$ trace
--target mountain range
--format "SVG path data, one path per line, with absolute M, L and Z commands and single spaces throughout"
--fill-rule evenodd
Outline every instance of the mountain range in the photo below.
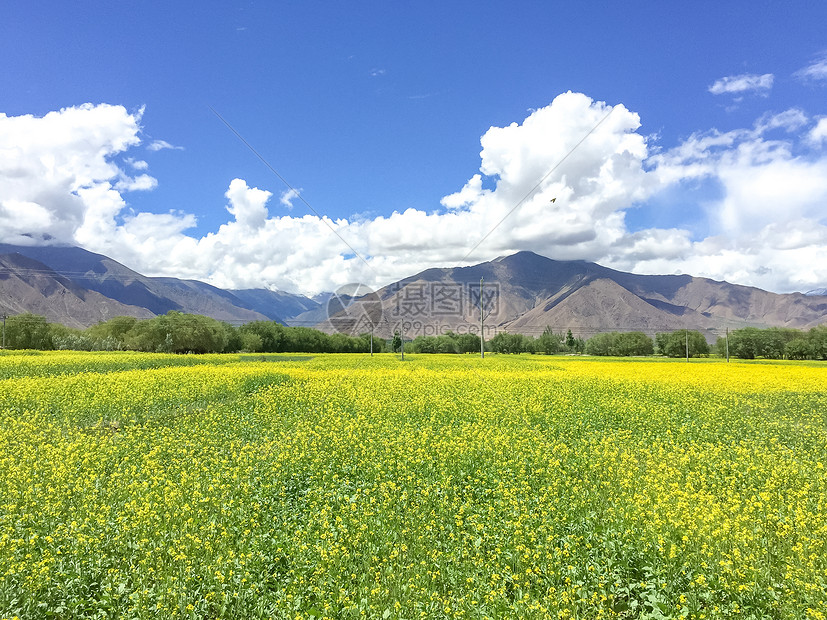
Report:
M 147 318 L 174 310 L 187 313 L 201 314 L 236 324 L 256 320 L 273 320 L 284 323 L 280 311 L 292 316 L 312 309 L 320 305 L 306 297 L 261 289 L 241 291 L 226 291 L 199 281 L 173 278 L 144 276 L 108 257 L 73 246 L 17 246 L 0 243 L 0 311 L 9 314 L 28 312 L 45 315 L 49 321 L 62 323 L 71 327 L 85 327 L 118 315 Z
M 223 290 L 200 281 L 144 276 L 105 256 L 72 246 L 16 246 L 0 243 L 0 313 L 32 312 L 72 327 L 85 327 L 118 315 L 146 318 L 173 310 L 204 315 L 237 324 L 255 320 L 273 320 L 290 325 L 316 326 L 327 331 L 368 331 L 373 324 L 378 335 L 387 336 L 400 327 L 406 337 L 445 332 L 479 331 L 481 297 L 486 337 L 501 330 L 538 336 L 546 327 L 587 338 L 597 332 L 638 330 L 650 333 L 686 328 L 700 330 L 711 340 L 728 328 L 781 326 L 806 329 L 827 321 L 827 297 L 821 289 L 808 293 L 776 294 L 756 288 L 685 275 L 640 275 L 618 271 L 586 261 L 557 261 L 529 252 L 520 252 L 468 267 L 435 268 L 410 276 L 367 295 L 342 291 L 313 298 L 265 289 Z

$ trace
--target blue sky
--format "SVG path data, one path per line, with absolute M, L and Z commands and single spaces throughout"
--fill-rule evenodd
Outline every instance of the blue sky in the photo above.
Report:
M 827 4 L 821 2 L 577 3 L 202 2 L 197 4 L 49 3 L 7 3 L 0 29 L 0 114 L 0 147 L 28 166 L 0 162 L 0 236 L 9 241 L 42 242 L 37 233 L 106 253 L 145 273 L 201 278 L 223 286 L 270 286 L 303 293 L 324 290 L 358 279 L 377 286 L 429 266 L 479 262 L 524 248 L 556 258 L 581 258 L 641 273 L 691 273 L 787 291 L 827 286 L 827 237 L 824 233 L 827 125 L 819 123 L 827 111 Z M 466 253 L 611 110 L 609 118 L 554 174 L 469 257 Z M 748 189 L 762 184 L 794 183 L 795 205 L 758 205 Z M 282 196 L 287 188 L 213 113 L 214 108 L 310 203 Z M 622 174 L 605 162 L 625 152 L 633 161 Z M 467 186 L 468 201 L 444 200 Z M 550 212 L 541 210 L 553 194 L 562 194 Z M 59 114 L 88 103 L 83 115 Z M 566 236 L 537 218 L 569 228 Z M 71 140 L 58 140 L 63 127 L 75 132 Z M 60 169 L 62 182 L 47 183 Z M 21 190 L 20 175 L 33 179 Z M 481 158 L 483 135 L 490 144 Z

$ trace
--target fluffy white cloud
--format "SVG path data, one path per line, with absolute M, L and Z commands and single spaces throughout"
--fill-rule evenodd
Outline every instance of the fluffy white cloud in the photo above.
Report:
M 184 150 L 184 147 L 174 145 L 164 140 L 155 140 L 145 147 L 150 151 L 171 150 Z
M 792 108 L 783 112 L 775 114 L 764 114 L 756 123 L 754 132 L 757 136 L 773 129 L 782 129 L 789 133 L 794 132 L 809 124 L 810 120 L 804 111 L 796 108 Z
M 819 119 L 816 125 L 811 130 L 808 135 L 809 142 L 816 146 L 820 146 L 827 138 L 827 116 Z
M 755 74 L 744 74 L 724 77 L 717 80 L 708 88 L 709 92 L 716 95 L 725 94 L 741 93 L 749 91 L 767 91 L 771 89 L 774 81 L 774 75 L 770 73 L 761 75 Z
M 827 230 L 825 216 L 827 201 L 827 156 L 822 152 L 808 153 L 800 148 L 818 129 L 805 130 L 810 121 L 800 111 L 793 110 L 771 117 L 762 117 L 752 129 L 692 136 L 678 147 L 652 158 L 656 172 L 666 183 L 688 178 L 710 178 L 720 185 L 722 197 L 706 206 L 706 217 L 712 236 L 693 243 L 688 251 L 677 260 L 668 261 L 660 257 L 630 265 L 622 259 L 617 264 L 643 272 L 660 271 L 664 272 L 679 271 L 733 281 L 779 291 L 805 290 L 827 280 Z M 786 140 L 769 139 L 766 132 L 779 126 L 791 131 L 802 128 L 801 134 Z
M 804 81 L 827 81 L 827 55 L 826 53 L 806 67 L 796 72 L 795 76 Z
M 157 187 L 157 179 L 146 174 L 142 174 L 135 177 L 129 177 L 121 174 L 115 185 L 115 189 L 119 191 L 146 191 L 154 189 Z
M 125 158 L 126 163 L 128 163 L 133 169 L 138 170 L 147 170 L 149 166 L 147 162 L 143 160 L 138 160 L 131 158 Z
M 292 210 L 293 206 L 293 201 L 299 197 L 299 192 L 302 190 L 298 190 L 290 188 L 282 192 L 279 199 L 282 206 L 286 207 L 288 210 Z
M 470 204 L 480 199 L 484 192 L 482 188 L 482 176 L 476 173 L 463 187 L 460 191 L 449 195 L 442 198 L 441 204 L 450 209 L 456 209 Z
M 111 157 L 139 143 L 138 128 L 142 110 L 131 115 L 121 106 L 87 104 L 49 113 L 40 119 L 30 115 L 11 117 L 0 113 L 0 233 L 6 242 L 29 244 L 51 239 L 68 242 L 73 240 L 76 232 L 84 227 L 91 213 L 116 214 L 125 206 L 110 193 L 120 196 L 114 186 L 124 189 L 150 189 L 155 186 L 155 180 L 145 174 L 133 179 L 112 162 Z
M 124 192 L 155 187 L 155 180 L 144 173 L 132 178 L 112 162 L 112 156 L 138 144 L 139 116 L 116 106 L 83 106 L 52 113 L 43 118 L 0 116 L 0 235 L 5 242 L 32 242 L 46 235 L 107 254 L 144 273 L 202 279 L 226 288 L 273 286 L 287 291 L 318 292 L 358 280 L 377 287 L 429 267 L 475 263 L 526 248 L 557 259 L 584 259 L 640 273 L 691 273 L 783 291 L 815 288 L 827 282 L 827 227 L 823 216 L 827 198 L 827 157 L 821 151 L 826 126 L 796 109 L 759 118 L 753 127 L 734 131 L 697 133 L 672 149 L 655 150 L 639 132 L 640 118 L 620 104 L 613 107 L 569 91 L 518 123 L 489 129 L 482 137 L 480 167 L 459 189 L 441 200 L 442 209 L 422 208 L 373 217 L 335 220 L 314 216 L 270 215 L 271 191 L 248 186 L 243 179 L 232 179 L 225 194 L 230 220 L 202 238 L 187 234 L 196 221 L 190 213 L 130 213 Z M 628 229 L 625 212 L 672 188 L 691 181 L 710 181 L 720 188 L 719 197 L 705 197 L 687 218 L 709 234 L 700 237 L 681 227 Z M 283 205 L 296 197 L 288 191 L 278 197 Z M 143 171 L 146 167 L 126 159 L 128 167 Z
M 230 202 L 227 209 L 235 218 L 236 222 L 241 226 L 249 228 L 258 228 L 264 225 L 268 217 L 267 202 L 272 195 L 271 192 L 254 188 L 249 188 L 244 180 L 236 178 L 232 181 L 225 196 Z

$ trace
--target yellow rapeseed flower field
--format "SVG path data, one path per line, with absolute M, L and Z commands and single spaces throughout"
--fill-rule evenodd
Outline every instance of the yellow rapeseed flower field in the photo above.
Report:
M 406 356 L 404 363 L 392 355 L 186 356 L 125 353 L 5 353 L 0 355 L 0 618 L 827 618 L 827 366 L 801 363 L 726 363 L 720 360 L 614 360 L 545 356 Z

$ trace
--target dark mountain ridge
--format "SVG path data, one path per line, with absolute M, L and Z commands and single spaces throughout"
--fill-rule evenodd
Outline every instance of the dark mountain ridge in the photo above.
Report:
M 126 304 L 79 285 L 70 279 L 58 273 L 43 263 L 14 251 L 14 253 L 0 254 L 0 310 L 5 314 L 17 314 L 29 312 L 45 316 L 49 321 L 62 323 L 71 327 L 84 327 L 115 316 L 124 315 L 146 318 L 153 316 L 152 312 L 142 307 Z
M 585 338 L 598 331 L 639 330 L 651 333 L 686 328 L 702 330 L 710 340 L 728 328 L 782 326 L 806 329 L 827 321 L 827 295 L 777 294 L 750 287 L 685 275 L 642 275 L 623 272 L 585 261 L 558 261 L 525 251 L 467 267 L 430 268 L 377 290 L 381 316 L 376 325 L 378 335 L 389 335 L 402 325 L 407 337 L 450 330 L 462 332 L 479 329 L 480 278 L 486 307 L 486 336 L 501 330 L 536 335 L 548 326 L 557 331 L 571 330 Z M 330 293 L 311 298 L 266 289 L 224 290 L 196 280 L 144 276 L 105 256 L 70 246 L 25 247 L 0 244 L 0 310 L 7 313 L 32 312 L 45 315 L 51 320 L 80 328 L 119 314 L 145 318 L 172 310 L 205 315 L 237 324 L 255 320 L 275 320 L 286 324 L 316 325 L 331 332 L 333 325 L 326 321 L 326 302 Z
M 479 282 L 483 277 L 485 289 L 493 289 L 498 299 L 486 318 L 486 327 L 536 335 L 549 326 L 556 331 L 570 329 L 586 337 L 600 331 L 620 330 L 663 331 L 686 328 L 702 330 L 711 339 L 728 328 L 782 326 L 806 329 L 827 321 L 827 297 L 801 294 L 775 294 L 757 288 L 685 275 L 642 275 L 623 272 L 586 261 L 559 261 L 525 251 L 473 266 L 428 269 L 381 289 L 378 293 L 383 302 L 385 323 L 390 326 L 407 319 L 412 328 L 412 337 L 438 319 L 440 330 L 472 330 L 479 325 Z M 445 286 L 460 287 L 465 294 L 465 305 L 451 316 L 434 317 L 422 312 L 415 316 L 398 311 L 410 289 L 426 288 L 432 291 Z
M 162 277 L 150 277 L 144 276 L 105 256 L 72 246 L 14 246 L 0 243 L 0 256 L 15 253 L 25 256 L 42 264 L 50 271 L 70 282 L 78 289 L 93 291 L 106 298 L 119 302 L 125 306 L 123 314 L 143 317 L 164 314 L 172 310 L 189 313 L 203 314 L 221 320 L 240 323 L 255 320 L 267 320 L 267 316 L 250 308 L 246 303 L 229 292 L 199 281 Z M 55 310 L 47 314 L 50 318 L 60 314 Z

